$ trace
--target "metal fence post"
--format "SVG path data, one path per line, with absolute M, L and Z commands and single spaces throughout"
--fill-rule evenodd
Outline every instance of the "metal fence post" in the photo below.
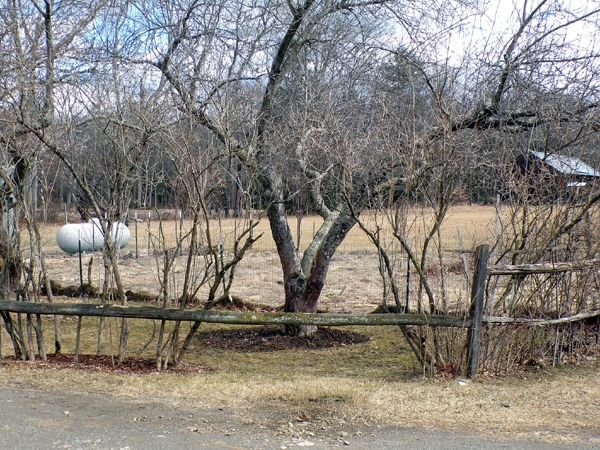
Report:
M 471 326 L 468 331 L 467 340 L 468 344 L 467 351 L 467 361 L 466 376 L 471 379 L 475 379 L 478 369 L 480 356 L 481 338 L 481 333 L 483 317 L 485 296 L 485 289 L 487 277 L 487 269 L 489 253 L 489 246 L 484 244 L 477 247 L 476 252 L 475 270 L 472 283 L 470 315 L 472 321 Z

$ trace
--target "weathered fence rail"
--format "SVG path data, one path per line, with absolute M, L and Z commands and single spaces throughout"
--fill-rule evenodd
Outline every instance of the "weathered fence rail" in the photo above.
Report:
M 600 259 L 591 259 L 582 261 L 512 265 L 493 265 L 488 267 L 488 276 L 515 276 L 513 275 L 525 276 L 537 274 L 553 274 L 582 271 L 591 269 L 600 270 Z M 575 314 L 571 316 L 549 319 L 535 319 L 495 316 L 483 316 L 483 322 L 491 324 L 519 324 L 533 326 L 549 326 L 570 323 L 592 319 L 600 316 L 600 310 L 596 310 Z
M 533 264 L 509 265 L 495 265 L 489 266 L 488 271 L 489 275 L 525 275 L 549 273 L 555 273 L 579 271 L 595 268 L 600 268 L 600 259 L 593 259 L 584 261 L 570 262 L 545 263 Z
M 253 325 L 303 325 L 336 326 L 359 325 L 367 326 L 398 325 L 420 325 L 440 327 L 470 327 L 472 322 L 471 317 L 461 317 L 446 315 L 394 314 L 358 314 L 296 313 L 239 312 L 216 310 L 186 309 L 137 306 L 127 306 L 77 303 L 36 303 L 16 301 L 0 301 L 0 311 L 15 313 L 50 315 L 107 317 L 128 318 L 232 324 Z
M 578 322 L 592 319 L 600 317 L 600 310 L 576 314 L 570 316 L 552 319 L 531 319 L 496 316 L 483 316 L 483 323 L 496 324 L 508 324 L 517 325 L 540 326 L 550 326 Z

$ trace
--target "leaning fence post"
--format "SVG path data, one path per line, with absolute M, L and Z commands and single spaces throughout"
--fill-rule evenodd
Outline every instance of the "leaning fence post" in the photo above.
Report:
M 489 246 L 484 244 L 477 247 L 476 252 L 475 270 L 472 283 L 470 315 L 472 322 L 467 335 L 468 348 L 467 349 L 467 363 L 466 376 L 471 379 L 475 379 L 478 369 L 480 354 L 480 342 L 484 308 L 485 290 L 487 275 L 487 268 L 489 252 Z

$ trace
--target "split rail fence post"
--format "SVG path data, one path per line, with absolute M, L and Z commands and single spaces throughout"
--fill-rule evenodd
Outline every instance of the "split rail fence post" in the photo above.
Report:
M 489 246 L 485 244 L 477 247 L 476 252 L 475 270 L 472 283 L 470 315 L 472 320 L 472 324 L 468 331 L 467 340 L 468 345 L 467 350 L 467 363 L 466 374 L 467 378 L 474 379 L 477 374 L 479 364 L 481 343 L 481 332 L 483 319 L 485 295 L 485 289 L 487 277 L 487 271 L 489 252 Z

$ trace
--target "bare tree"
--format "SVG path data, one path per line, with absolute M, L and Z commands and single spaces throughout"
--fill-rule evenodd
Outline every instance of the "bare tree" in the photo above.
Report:
M 318 101 L 317 93 L 333 94 L 326 89 L 327 81 L 340 69 L 347 75 L 363 66 L 368 56 L 368 44 L 376 41 L 383 31 L 376 25 L 386 11 L 379 2 L 315 2 L 309 0 L 302 2 L 259 2 L 255 6 L 224 1 L 209 7 L 199 2 L 156 6 L 138 5 L 150 19 L 137 33 L 144 38 L 138 41 L 139 48 L 121 48 L 121 58 L 132 63 L 149 65 L 157 69 L 171 87 L 177 99 L 178 108 L 217 137 L 230 157 L 240 162 L 249 176 L 256 180 L 261 202 L 266 205 L 267 214 L 282 266 L 285 295 L 285 309 L 289 311 L 315 311 L 333 253 L 355 223 L 343 199 L 330 188 L 330 195 L 324 195 L 323 186 L 333 187 L 344 179 L 343 158 L 328 150 L 329 162 L 323 157 L 317 166 L 307 158 L 306 150 L 320 131 L 331 132 L 330 128 L 309 117 L 317 106 L 313 103 L 307 111 L 298 98 L 288 95 L 296 88 L 315 87 L 306 91 L 312 102 Z M 297 173 L 311 193 L 314 209 L 324 217 L 324 223 L 304 252 L 298 250 L 287 222 L 286 204 L 294 193 L 289 190 L 290 171 Z M 291 107 L 305 110 L 305 120 L 293 124 L 285 106 L 289 99 Z M 338 141 L 336 148 L 341 150 L 350 138 L 340 129 L 338 134 L 346 139 Z M 248 96 L 240 102 L 240 90 Z M 304 74 L 312 76 L 313 80 L 301 78 Z M 294 162 L 285 164 L 285 157 Z
M 28 295 L 27 285 L 22 285 L 23 280 L 33 281 L 33 265 L 29 266 L 29 278 L 23 272 L 24 268 L 19 249 L 19 231 L 18 222 L 26 211 L 31 241 L 35 243 L 39 236 L 35 219 L 35 201 L 28 201 L 27 196 L 35 199 L 38 193 L 33 190 L 39 149 L 30 138 L 44 135 L 54 120 L 54 89 L 57 76 L 55 64 L 57 58 L 66 56 L 72 49 L 74 40 L 90 23 L 102 2 L 84 8 L 77 2 L 71 2 L 56 10 L 52 1 L 26 3 L 10 0 L 0 13 L 3 31 L 1 37 L 3 75 L 0 96 L 3 112 L 0 124 L 0 139 L 3 149 L 3 185 L 2 192 L 4 209 L 2 230 L 6 231 L 0 240 L 6 245 L 3 253 L 8 256 L 3 283 L 8 292 L 16 288 L 18 298 Z M 15 351 L 18 355 L 26 353 L 29 358 L 33 358 L 32 344 L 25 346 L 25 353 L 15 346 Z M 11 323 L 10 315 L 3 315 L 8 328 L 14 330 L 19 327 Z M 41 262 L 41 270 L 44 271 L 43 254 L 36 252 Z M 46 289 L 50 291 L 49 279 L 45 275 Z M 57 351 L 60 346 L 57 329 Z
M 393 125 L 387 128 L 381 120 L 380 140 L 402 170 L 396 173 L 396 181 L 403 187 L 395 198 L 396 189 L 376 193 L 379 212 L 399 242 L 418 278 L 419 287 L 415 297 L 403 299 L 398 283 L 398 268 L 392 262 L 394 245 L 381 239 L 382 222 L 357 219 L 382 256 L 384 282 L 389 286 L 399 308 L 425 311 L 431 314 L 444 313 L 461 305 L 447 298 L 447 275 L 444 269 L 444 246 L 439 231 L 455 194 L 471 171 L 487 171 L 496 191 L 511 192 L 504 199 L 512 198 L 509 215 L 498 214 L 496 228 L 496 263 L 511 257 L 510 263 L 543 261 L 559 241 L 570 241 L 569 233 L 578 227 L 600 199 L 597 189 L 592 188 L 583 201 L 534 206 L 535 200 L 545 202 L 538 188 L 532 198 L 532 185 L 547 183 L 540 174 L 528 184 L 515 175 L 517 153 L 541 146 L 549 153 L 582 152 L 596 131 L 597 83 L 594 75 L 598 68 L 597 49 L 586 50 L 570 39 L 567 30 L 574 26 L 585 26 L 592 33 L 597 33 L 600 11 L 591 5 L 586 10 L 565 11 L 558 2 L 541 1 L 534 4 L 525 1 L 515 11 L 516 24 L 511 34 L 492 35 L 476 53 L 465 53 L 461 65 L 453 66 L 448 60 L 428 62 L 429 53 L 416 38 L 417 47 L 393 51 L 395 90 L 402 96 L 392 100 L 382 99 L 386 114 L 392 117 Z M 435 331 L 428 337 L 419 329 L 419 336 L 405 332 L 421 363 L 445 366 L 451 354 L 441 352 L 441 348 L 452 349 L 452 345 L 440 345 L 444 337 Z M 423 217 L 424 240 L 410 243 L 411 229 L 406 227 L 407 201 L 415 213 L 424 207 L 431 211 Z M 522 277 L 516 275 L 501 289 L 500 304 L 518 290 Z M 461 365 L 458 351 L 450 363 Z M 390 129 L 400 131 L 395 138 L 386 133 Z M 543 189 L 554 191 L 556 187 L 548 183 Z M 569 258 L 578 253 L 571 246 Z M 428 271 L 433 262 L 438 270 Z M 554 194 L 551 202 L 562 196 Z

